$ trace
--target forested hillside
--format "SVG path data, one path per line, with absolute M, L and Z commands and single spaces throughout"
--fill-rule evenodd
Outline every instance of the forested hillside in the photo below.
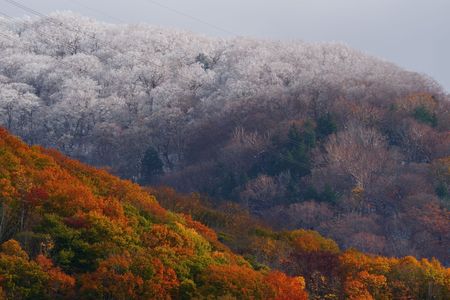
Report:
M 0 133 L 0 192 L 1 210 L 0 233 L 0 299 L 280 299 L 307 299 L 305 280 L 312 299 L 405 299 L 447 299 L 450 294 L 450 273 L 436 260 L 417 260 L 412 257 L 398 259 L 367 255 L 353 250 L 341 252 L 335 242 L 320 236 L 317 232 L 301 230 L 289 232 L 275 232 L 257 222 L 232 204 L 218 213 L 199 203 L 198 197 L 183 197 L 168 189 L 145 191 L 138 186 L 72 160 L 53 150 L 27 146 L 1 128 Z M 215 232 L 187 215 L 181 215 L 163 209 L 152 194 L 156 195 L 167 205 L 182 211 L 188 208 L 196 219 L 210 215 L 204 220 L 220 230 L 220 239 L 245 255 L 246 259 L 233 253 L 219 241 Z M 267 265 L 284 270 L 292 276 L 268 268 Z
M 269 266 L 283 271 L 291 275 L 300 275 L 305 278 L 309 299 L 421 299 L 444 299 L 450 295 L 450 269 L 444 267 L 435 259 L 430 260 L 423 259 L 419 261 L 412 257 L 390 258 L 363 253 L 354 249 L 340 250 L 335 241 L 323 237 L 313 230 L 274 231 L 268 225 L 252 216 L 236 203 L 224 202 L 218 206 L 198 194 L 185 195 L 177 194 L 172 188 L 162 187 L 160 188 L 148 188 L 148 192 L 156 196 L 162 206 L 176 212 L 188 213 L 193 219 L 201 222 L 216 231 L 219 239 L 237 253 L 242 255 L 256 267 Z
M 70 156 L 97 166 L 108 166 L 114 174 L 145 184 L 163 184 L 172 186 L 180 191 L 207 194 L 216 205 L 225 200 L 232 200 L 279 229 L 312 229 L 334 239 L 343 250 L 352 247 L 372 253 L 396 256 L 437 257 L 445 264 L 449 265 L 450 231 L 449 221 L 450 177 L 450 102 L 440 86 L 427 76 L 408 71 L 340 44 L 316 44 L 259 40 L 246 38 L 216 39 L 143 25 L 110 25 L 66 13 L 38 19 L 0 20 L 0 123 L 29 143 L 55 147 Z
M 1 204 L 0 237 L 0 299 L 15 299 L 189 299 L 201 297 L 224 297 L 242 299 L 307 299 L 303 277 L 288 277 L 281 272 L 267 270 L 257 271 L 243 258 L 234 254 L 218 241 L 215 232 L 187 216 L 179 215 L 163 209 L 152 196 L 133 183 L 121 180 L 102 171 L 91 168 L 69 159 L 55 151 L 50 151 L 37 147 L 30 148 L 0 128 L 0 198 Z

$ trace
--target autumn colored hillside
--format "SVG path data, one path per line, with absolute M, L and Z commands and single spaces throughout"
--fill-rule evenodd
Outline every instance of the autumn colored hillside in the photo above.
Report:
M 0 190 L 1 212 L 0 235 L 0 299 L 167 299 L 216 298 L 223 297 L 227 299 L 307 299 L 303 277 L 288 277 L 284 274 L 267 268 L 257 271 L 242 257 L 234 254 L 218 241 L 216 234 L 205 226 L 187 217 L 163 209 L 155 199 L 136 185 L 67 158 L 55 151 L 27 146 L 0 128 Z
M 220 230 L 220 239 L 247 257 L 236 255 L 219 241 L 216 233 L 189 216 L 171 212 L 161 207 L 151 193 L 161 198 L 165 204 L 171 203 L 177 211 L 190 211 L 195 219 L 208 216 L 208 207 L 193 198 L 184 197 L 166 189 L 144 191 L 137 185 L 67 158 L 56 151 L 28 146 L 2 129 L 0 133 L 0 178 L 1 220 L 0 285 L 2 298 L 9 299 L 188 299 L 196 298 L 227 299 L 308 299 L 304 289 L 306 280 L 312 299 L 448 299 L 450 284 L 449 270 L 442 267 L 438 261 L 418 260 L 411 257 L 400 259 L 370 256 L 353 250 L 341 252 L 336 243 L 312 231 L 275 232 L 259 224 L 241 210 L 233 210 L 232 204 L 220 213 L 209 210 L 209 217 L 203 220 Z M 292 275 L 270 270 L 267 265 L 283 270 Z
M 442 299 L 450 299 L 450 269 L 446 268 L 436 259 L 417 259 L 411 256 L 396 258 L 364 253 L 355 249 L 341 250 L 335 241 L 323 237 L 314 230 L 275 231 L 234 202 L 224 202 L 218 207 L 213 205 L 210 199 L 196 193 L 189 195 L 178 194 L 171 188 L 162 187 L 146 189 L 152 194 L 156 195 L 162 206 L 174 211 L 188 213 L 192 218 L 205 224 L 216 231 L 220 240 L 237 253 L 243 255 L 256 268 L 263 268 L 267 266 L 281 270 L 292 276 L 302 276 L 305 280 L 310 299 Z

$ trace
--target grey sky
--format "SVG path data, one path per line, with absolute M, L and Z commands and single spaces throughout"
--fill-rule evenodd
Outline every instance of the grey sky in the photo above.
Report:
M 159 3 L 206 22 L 197 21 L 154 4 L 153 0 L 128 0 L 124 1 L 100 0 L 16 0 L 43 13 L 59 10 L 71 10 L 105 21 L 118 23 L 116 19 L 106 16 L 109 15 L 129 23 L 143 22 L 168 27 L 175 27 L 215 36 L 230 36 L 231 34 L 204 23 L 209 23 L 239 35 L 289 40 L 322 41 L 342 41 L 355 48 L 396 63 L 404 68 L 428 74 L 434 78 L 450 92 L 450 0 L 155 0 Z M 0 12 L 16 16 L 28 14 L 9 4 L 4 0 L 0 0 Z

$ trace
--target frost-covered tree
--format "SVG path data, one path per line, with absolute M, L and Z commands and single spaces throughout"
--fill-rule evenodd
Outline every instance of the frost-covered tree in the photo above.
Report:
M 416 91 L 441 92 L 432 80 L 414 73 L 404 71 L 394 65 L 366 55 L 340 44 L 309 44 L 301 42 L 262 41 L 248 38 L 237 38 L 224 40 L 203 37 L 186 32 L 141 25 L 109 25 L 68 13 L 57 13 L 45 18 L 31 19 L 2 20 L 2 35 L 0 39 L 0 74 L 8 78 L 8 88 L 3 88 L 1 123 L 14 132 L 24 136 L 33 128 L 35 142 L 50 146 L 56 146 L 67 153 L 100 165 L 109 164 L 123 176 L 132 177 L 139 173 L 138 162 L 148 141 L 156 146 L 167 168 L 174 169 L 181 163 L 186 150 L 187 136 L 211 118 L 222 118 L 232 115 L 235 123 L 229 132 L 245 121 L 245 112 L 259 110 L 266 111 L 285 110 L 284 115 L 322 115 L 331 100 L 340 97 L 370 101 L 395 97 Z M 114 154 L 98 155 L 105 152 L 103 140 L 103 136 L 113 135 L 122 138 L 108 140 Z M 115 154 L 132 160 L 123 165 L 111 159 Z M 139 143 L 122 147 L 121 139 Z M 31 122 L 38 110 L 40 122 Z M 24 92 L 24 84 L 30 88 Z
M 0 117 L 3 121 L 5 127 L 10 130 L 15 130 L 27 140 L 30 138 L 35 126 L 38 126 L 38 120 L 35 119 L 35 115 L 41 106 L 39 99 L 35 94 L 33 87 L 23 83 L 7 83 L 6 78 L 2 78 L 4 82 L 0 82 Z

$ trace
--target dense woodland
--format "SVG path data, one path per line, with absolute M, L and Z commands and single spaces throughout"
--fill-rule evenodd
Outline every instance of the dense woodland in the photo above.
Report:
M 131 182 L 121 180 L 103 171 L 88 167 L 65 157 L 56 151 L 27 146 L 1 128 L 0 133 L 0 193 L 1 209 L 0 232 L 0 299 L 187 299 L 207 297 L 233 299 L 307 299 L 303 277 L 289 277 L 278 271 L 270 271 L 267 267 L 257 271 L 243 257 L 235 255 L 217 239 L 215 232 L 189 217 L 173 213 L 162 208 L 155 198 Z M 440 273 L 443 269 L 439 265 L 434 264 Z
M 96 166 L 109 167 L 114 174 L 147 185 L 169 185 L 182 192 L 200 192 L 215 207 L 232 201 L 277 229 L 300 229 L 315 230 L 336 241 L 341 249 L 355 248 L 373 254 L 394 256 L 435 257 L 448 266 L 450 242 L 450 100 L 439 85 L 427 76 L 408 71 L 340 44 L 315 44 L 258 40 L 246 38 L 214 39 L 183 32 L 142 25 L 110 25 L 66 13 L 38 19 L 0 20 L 0 123 L 28 143 L 57 148 L 65 154 Z
M 0 299 L 290 299 L 447 299 L 450 295 L 450 272 L 436 260 L 417 260 L 413 257 L 395 258 L 368 255 L 354 250 L 340 251 L 337 244 L 314 231 L 298 230 L 287 232 L 276 232 L 262 225 L 233 203 L 225 204 L 220 212 L 210 208 L 196 195 L 182 196 L 167 188 L 144 190 L 137 185 L 67 158 L 56 151 L 35 146 L 30 147 L 0 129 L 0 191 L 1 209 L 0 232 Z M 220 230 L 219 234 L 187 215 L 174 213 L 161 207 L 156 199 L 178 211 L 190 211 L 195 219 L 203 220 Z M 225 242 L 245 256 L 240 256 L 233 253 L 219 239 Z

